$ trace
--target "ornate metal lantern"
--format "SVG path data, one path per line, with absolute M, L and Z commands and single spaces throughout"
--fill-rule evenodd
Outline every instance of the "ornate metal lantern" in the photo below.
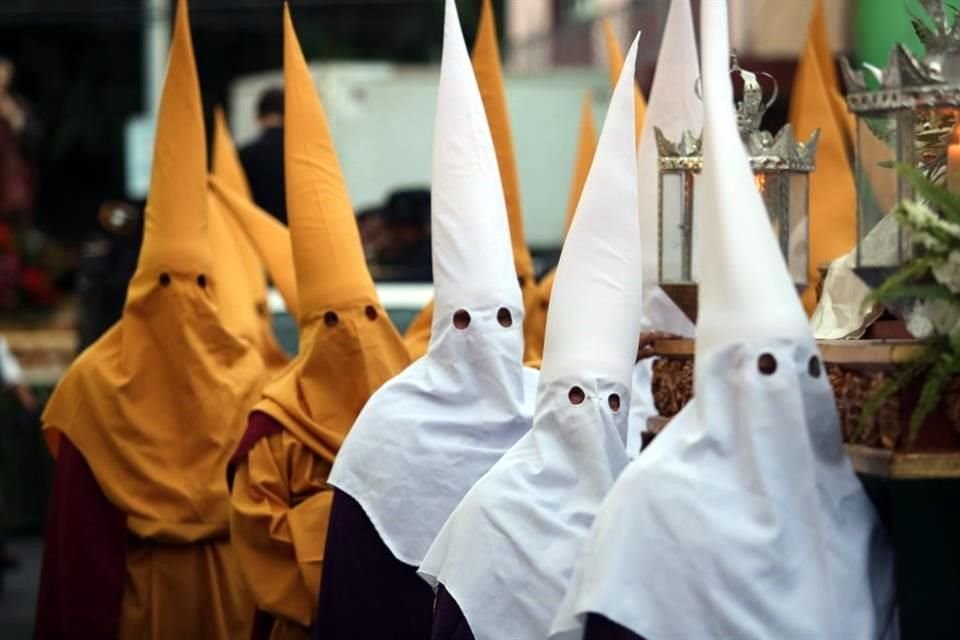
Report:
M 866 68 L 880 88 L 871 92 L 863 71 L 854 71 L 847 59 L 841 60 L 849 109 L 856 117 L 856 166 L 858 227 L 857 273 L 870 286 L 876 286 L 913 255 L 914 247 L 889 213 L 899 201 L 914 197 L 912 185 L 893 168 L 895 162 L 916 168 L 935 181 L 960 176 L 960 146 L 955 131 L 960 103 L 960 22 L 947 15 L 941 0 L 920 0 L 934 28 L 919 18 L 913 17 L 914 28 L 926 47 L 926 55 L 921 61 L 902 45 L 895 45 L 885 70 Z
M 805 286 L 807 279 L 807 248 L 809 173 L 814 170 L 814 158 L 819 131 L 815 131 L 805 143 L 797 143 L 790 125 L 784 126 L 775 136 L 759 128 L 762 116 L 777 97 L 776 81 L 768 74 L 763 74 L 773 82 L 773 92 L 766 101 L 757 74 L 741 69 L 734 52 L 731 56 L 731 74 L 738 73 L 743 82 L 743 100 L 737 103 L 737 115 L 741 138 L 747 150 L 757 186 L 763 196 L 772 225 L 797 286 Z M 669 141 L 659 128 L 655 128 L 659 157 L 659 184 L 660 248 L 659 279 L 665 290 L 684 308 L 690 304 L 677 298 L 690 296 L 677 293 L 686 285 L 690 285 L 697 280 L 696 266 L 693 262 L 695 235 L 694 219 L 701 203 L 698 197 L 698 177 L 702 168 L 701 138 L 693 132 L 685 131 L 678 142 Z

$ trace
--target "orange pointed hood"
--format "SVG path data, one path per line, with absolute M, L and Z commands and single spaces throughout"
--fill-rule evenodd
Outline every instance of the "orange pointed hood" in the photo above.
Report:
M 820 278 L 819 266 L 833 260 L 850 251 L 856 242 L 856 194 L 854 177 L 848 153 L 849 139 L 849 115 L 838 112 L 837 106 L 841 101 L 838 82 L 827 38 L 822 2 L 816 0 L 806 42 L 796 75 L 790 111 L 790 123 L 799 138 L 804 139 L 816 129 L 820 129 L 816 160 L 816 170 L 810 176 L 808 256 L 808 277 L 811 285 L 804 297 L 804 306 L 811 313 L 816 305 L 816 286 Z
M 261 391 L 264 373 L 261 359 L 250 344 L 227 329 L 218 300 L 224 284 L 213 260 L 208 231 L 205 140 L 200 94 L 190 38 L 186 0 L 179 0 L 168 65 L 159 110 L 142 250 L 121 320 L 75 361 L 51 397 L 43 416 L 44 434 L 54 456 L 64 435 L 80 450 L 109 500 L 126 514 L 127 528 L 140 537 L 189 542 L 228 534 L 229 502 L 225 475 L 228 460 L 244 431 L 246 415 Z
M 521 284 L 525 311 L 524 330 L 525 345 L 524 354 L 526 360 L 539 360 L 543 349 L 542 333 L 538 328 L 546 322 L 540 309 L 532 258 L 525 239 L 520 190 L 515 153 L 507 105 L 506 94 L 494 15 L 491 0 L 483 0 L 476 38 L 472 55 L 472 63 L 493 140 L 506 203 L 516 272 Z
M 211 218 L 211 231 L 216 229 L 216 218 L 222 219 L 223 232 L 229 236 L 240 263 L 232 265 L 219 259 L 220 251 L 214 243 L 215 254 L 226 269 L 237 279 L 239 302 L 244 308 L 239 312 L 245 320 L 251 323 L 252 341 L 272 374 L 279 372 L 289 361 L 274 334 L 267 304 L 267 284 L 263 264 L 252 240 L 241 226 L 236 214 L 231 213 L 232 203 L 210 184 L 209 189 L 211 206 L 218 215 Z M 249 201 L 249 188 L 222 110 L 217 108 L 214 114 L 213 157 L 211 174 L 223 180 L 225 184 L 235 186 L 237 193 L 247 194 L 243 199 Z
M 404 334 L 403 341 L 412 361 L 418 359 L 426 354 L 431 337 L 434 306 L 434 302 L 432 299 L 418 314 L 411 322 L 408 326 Z
M 378 299 L 374 284 L 366 265 L 357 225 L 323 110 L 295 32 L 288 5 L 284 6 L 285 156 L 286 198 L 299 300 L 300 352 L 290 366 L 264 390 L 264 397 L 256 407 L 278 420 L 287 430 L 320 457 L 331 462 L 360 410 L 375 390 L 409 363 L 409 357 L 400 337 Z
M 211 174 L 216 176 L 226 185 L 248 199 L 252 199 L 252 193 L 226 120 L 225 114 L 222 107 L 217 106 L 214 111 L 214 130 L 212 146 Z
M 606 18 L 602 20 L 602 25 L 608 58 L 608 69 L 610 77 L 611 88 L 615 87 L 623 65 L 624 57 L 611 22 Z M 643 125 L 646 109 L 646 102 L 635 82 L 635 105 L 636 129 L 638 140 L 643 129 Z
M 572 223 L 576 208 L 592 163 L 597 144 L 597 133 L 592 106 L 592 96 L 589 91 L 585 93 L 582 106 L 578 140 L 575 155 L 574 166 L 563 232 L 564 238 L 568 232 Z
M 377 299 L 374 283 L 367 267 L 356 221 L 324 111 L 291 22 L 288 5 L 285 5 L 284 55 L 285 107 L 284 131 L 286 195 L 301 318 L 324 312 L 330 307 L 362 299 Z
M 214 299 L 223 324 L 235 335 L 257 346 L 260 324 L 258 317 L 249 259 L 251 255 L 256 260 L 256 255 L 244 236 L 240 232 L 232 218 L 223 208 L 212 190 L 208 188 L 207 196 L 208 240 L 215 259 L 211 271 L 214 284 L 213 290 Z
M 295 318 L 299 318 L 299 305 L 290 234 L 286 226 L 251 201 L 222 182 L 218 176 L 214 175 L 210 177 L 210 186 L 219 199 L 224 208 L 235 220 L 240 229 L 251 243 L 274 285 L 279 291 L 289 313 Z
M 566 237 L 572 223 L 580 197 L 592 164 L 597 145 L 597 132 L 592 107 L 592 96 L 589 91 L 585 93 L 581 113 L 578 141 L 576 149 L 567 210 L 564 223 L 563 236 Z M 540 340 L 544 340 L 546 320 L 556 269 L 552 268 L 538 283 L 538 298 L 544 320 L 543 325 L 539 328 Z

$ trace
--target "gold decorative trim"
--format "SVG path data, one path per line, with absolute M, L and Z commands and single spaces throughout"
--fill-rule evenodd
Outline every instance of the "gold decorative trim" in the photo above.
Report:
M 859 473 L 893 479 L 960 479 L 960 453 L 900 453 L 863 445 L 847 444 L 845 448 L 853 464 L 855 470 Z

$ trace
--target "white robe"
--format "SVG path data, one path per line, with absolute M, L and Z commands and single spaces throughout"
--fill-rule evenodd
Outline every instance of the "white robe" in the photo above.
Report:
M 619 478 L 602 506 L 553 629 L 551 639 L 581 638 L 585 615 L 595 612 L 650 640 L 686 639 L 805 640 L 811 638 L 877 639 L 897 637 L 891 550 L 883 530 L 843 448 L 833 395 L 821 361 L 817 378 L 810 373 L 810 358 L 819 356 L 813 343 L 765 338 L 720 346 L 697 360 L 697 396 Z M 778 369 L 770 376 L 758 372 L 758 357 L 765 352 L 775 357 Z

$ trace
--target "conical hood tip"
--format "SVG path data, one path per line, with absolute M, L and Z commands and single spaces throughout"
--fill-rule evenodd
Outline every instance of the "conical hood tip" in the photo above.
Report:
M 480 306 L 511 306 L 516 322 L 522 318 L 523 306 L 515 271 L 505 202 L 496 155 L 481 96 L 463 37 L 454 0 L 447 0 L 444 27 L 444 37 L 434 134 L 431 206 L 435 303 L 432 337 L 441 336 L 456 310 Z
M 737 128 L 732 85 L 728 69 L 729 53 L 728 24 L 726 2 L 708 2 L 701 6 L 702 62 L 704 117 L 702 189 L 705 206 L 697 217 L 698 238 L 710 240 L 698 242 L 696 247 L 700 275 L 696 352 L 702 353 L 732 341 L 767 337 L 812 339 L 805 314 L 774 236 L 761 195 L 757 191 L 747 155 Z
M 285 92 L 284 141 L 286 195 L 289 227 L 291 235 L 301 316 L 301 321 L 340 306 L 377 301 L 376 290 L 367 267 L 355 217 L 322 104 L 318 96 L 292 22 L 289 5 L 284 4 L 284 70 Z
M 203 111 L 191 37 L 187 1 L 179 0 L 177 7 L 169 56 L 158 110 L 149 190 L 147 201 L 143 243 L 136 273 L 131 284 L 132 291 L 155 283 L 161 272 L 194 276 L 201 274 L 209 275 L 212 259 L 207 237 L 206 192 L 207 163 Z
M 556 379 L 589 375 L 630 386 L 641 324 L 642 280 L 639 276 L 642 262 L 637 204 L 637 169 L 635 147 L 635 111 L 634 70 L 639 34 L 631 45 L 613 94 L 590 171 L 558 264 L 551 299 L 540 385 Z

